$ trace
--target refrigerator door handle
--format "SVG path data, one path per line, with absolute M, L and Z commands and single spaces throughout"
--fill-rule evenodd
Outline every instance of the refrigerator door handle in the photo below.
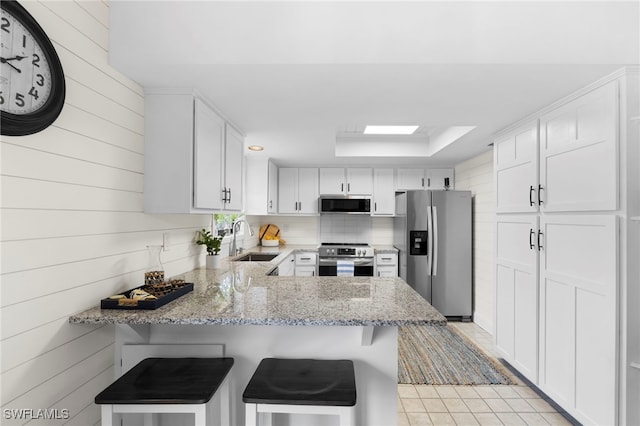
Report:
M 432 267 L 432 276 L 437 276 L 437 267 L 438 261 L 437 263 L 438 247 L 438 232 L 437 234 L 438 224 L 437 210 L 436 206 L 432 206 L 433 211 L 432 216 L 432 234 L 433 248 L 432 252 L 433 256 Z
M 427 266 L 427 275 L 432 277 L 432 270 L 433 258 L 432 260 L 433 252 L 433 234 L 432 213 L 431 206 L 427 206 Z

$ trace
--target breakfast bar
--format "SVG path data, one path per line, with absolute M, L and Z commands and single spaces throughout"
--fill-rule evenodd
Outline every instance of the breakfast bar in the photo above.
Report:
M 397 423 L 397 327 L 408 324 L 438 326 L 445 325 L 447 320 L 400 278 L 348 277 L 283 277 L 266 275 L 279 258 L 271 262 L 242 262 L 224 261 L 221 268 L 216 270 L 196 269 L 179 277 L 194 284 L 193 291 L 155 310 L 124 310 L 93 308 L 70 317 L 71 323 L 116 325 L 115 369 L 117 377 L 121 374 L 122 346 L 134 344 L 221 345 L 225 356 L 234 357 L 235 363 L 231 376 L 232 424 L 244 424 L 244 414 L 241 394 L 257 365 L 265 357 L 335 359 L 349 359 L 354 361 L 357 387 L 356 422 L 363 425 L 391 425 Z M 277 424 L 334 424 L 334 419 L 323 416 L 302 419 L 280 416 Z

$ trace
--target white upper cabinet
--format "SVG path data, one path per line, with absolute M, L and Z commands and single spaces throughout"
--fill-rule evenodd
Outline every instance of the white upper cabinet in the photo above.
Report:
M 425 170 L 421 168 L 398 168 L 396 175 L 396 190 L 418 190 L 425 189 Z
M 273 162 L 269 161 L 268 164 L 268 187 L 267 208 L 267 212 L 271 214 L 278 212 L 278 168 Z
M 426 169 L 426 188 L 429 189 L 436 190 L 449 189 L 454 190 L 454 169 L 450 168 L 445 169 Z
M 618 142 L 617 138 L 618 120 L 618 81 L 613 81 L 541 117 L 540 124 L 540 184 L 543 191 L 540 195 L 542 211 L 565 211 L 616 210 L 618 206 L 618 175 L 617 171 L 618 159 Z
M 395 215 L 395 192 L 394 169 L 390 168 L 376 168 L 373 172 L 373 198 L 372 215 L 376 216 L 378 215 L 386 216 Z
M 243 143 L 242 136 L 225 123 L 224 119 L 191 93 L 179 93 L 173 91 L 145 93 L 145 157 L 144 210 L 149 213 L 199 213 L 208 214 L 218 211 L 230 210 L 237 211 L 242 210 Z
M 494 165 L 496 181 L 496 213 L 517 213 L 538 212 L 538 201 L 538 121 L 536 120 L 500 138 L 494 142 Z
M 193 206 L 197 209 L 219 210 L 223 208 L 223 197 L 221 197 L 221 190 L 224 186 L 224 177 L 221 171 L 223 164 L 225 125 L 224 121 L 200 100 L 195 98 L 194 105 L 195 112 L 194 133 L 194 177 Z
M 278 190 L 278 207 L 279 213 L 288 214 L 318 214 L 318 209 L 319 186 L 318 179 L 318 168 L 285 168 L 283 167 L 279 169 Z
M 373 177 L 371 168 L 319 168 L 319 175 L 320 184 L 319 189 L 321 195 L 371 195 L 373 191 Z
M 224 177 L 224 184 L 222 190 L 226 191 L 226 197 L 224 200 L 224 210 L 231 211 L 241 211 L 243 208 L 243 154 L 244 140 L 241 134 L 227 123 L 226 126 L 225 152 Z

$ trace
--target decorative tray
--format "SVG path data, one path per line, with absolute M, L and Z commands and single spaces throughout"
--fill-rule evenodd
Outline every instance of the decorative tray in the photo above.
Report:
M 173 280 L 168 282 L 154 285 L 147 285 L 131 289 L 119 294 L 101 300 L 101 309 L 147 310 L 151 310 L 156 309 L 164 305 L 193 290 L 194 283 L 185 283 L 184 280 Z

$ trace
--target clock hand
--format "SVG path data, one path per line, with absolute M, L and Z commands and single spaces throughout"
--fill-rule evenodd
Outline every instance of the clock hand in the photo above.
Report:
M 14 56 L 16 57 L 8 58 L 1 58 L 3 59 L 2 62 L 10 61 L 14 60 L 18 60 L 19 61 L 28 57 L 24 56 Z
M 19 73 L 21 73 L 21 70 L 12 64 L 13 63 L 8 62 L 9 60 L 10 59 L 0 57 L 0 63 L 5 63 L 12 67 L 14 69 Z

